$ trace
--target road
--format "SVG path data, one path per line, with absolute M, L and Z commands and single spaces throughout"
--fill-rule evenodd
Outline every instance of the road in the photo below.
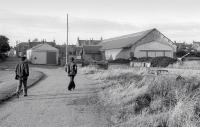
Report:
M 93 81 L 89 80 L 82 75 L 78 74 L 75 80 L 77 86 L 75 90 L 71 92 L 67 90 L 67 86 L 69 79 L 65 73 L 63 68 L 52 68 L 54 69 L 46 68 L 36 68 L 36 67 L 32 69 L 41 71 L 46 74 L 45 78 L 33 87 L 28 90 L 28 97 L 14 98 L 0 105 L 0 127 L 106 127 L 110 126 L 109 123 L 109 117 L 104 111 L 102 107 L 97 103 L 99 99 L 95 96 L 99 89 L 98 85 Z

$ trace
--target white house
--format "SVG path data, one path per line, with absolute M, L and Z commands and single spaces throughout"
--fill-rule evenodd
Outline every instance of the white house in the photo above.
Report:
M 154 57 L 161 56 L 174 57 L 174 52 L 176 52 L 176 45 L 173 44 L 173 42 L 160 32 L 156 29 L 154 29 L 156 28 L 152 29 L 136 33 L 122 36 L 108 39 L 102 41 L 100 44 L 102 47 L 102 51 L 105 51 L 105 56 L 107 60 L 114 60 L 120 58 L 127 59 L 131 57 L 132 56 L 139 58 L 142 57 Z
M 28 61 L 29 61 L 34 64 L 42 64 L 57 65 L 58 63 L 59 50 L 57 48 L 53 47 L 50 45 L 46 43 L 42 44 L 39 44 L 35 46 L 30 49 L 27 50 L 27 57 Z

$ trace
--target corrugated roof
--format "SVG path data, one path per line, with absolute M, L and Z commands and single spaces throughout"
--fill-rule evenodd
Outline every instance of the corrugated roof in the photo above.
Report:
M 141 39 L 154 30 L 156 30 L 154 29 L 156 28 L 144 31 L 131 34 L 126 35 L 113 38 L 103 40 L 99 45 L 103 46 L 102 47 L 102 49 L 116 49 L 120 48 L 129 47 L 131 46 Z

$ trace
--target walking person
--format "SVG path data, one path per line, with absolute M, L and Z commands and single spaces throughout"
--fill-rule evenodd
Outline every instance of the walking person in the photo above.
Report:
M 73 57 L 72 56 L 70 60 L 72 60 L 68 63 L 67 68 L 68 76 L 70 77 L 70 81 L 68 86 L 68 90 L 71 91 L 73 89 L 74 91 L 75 87 L 74 78 L 76 76 L 77 72 L 77 66 L 75 62 Z
M 18 80 L 19 80 L 19 85 L 18 85 L 16 93 L 17 97 L 19 97 L 20 92 L 22 88 L 23 85 L 23 95 L 26 96 L 27 96 L 27 81 L 29 74 L 29 68 L 27 60 L 26 62 L 26 57 L 21 57 L 21 61 L 17 64 L 15 71 L 16 75 L 15 79 Z

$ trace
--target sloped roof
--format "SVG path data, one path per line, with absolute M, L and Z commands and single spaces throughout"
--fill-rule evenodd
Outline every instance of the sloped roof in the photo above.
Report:
M 83 46 L 83 49 L 85 53 L 100 53 L 101 46 L 95 46 L 97 45 L 93 46 L 95 45 L 91 46 L 92 45 L 88 46 Z
M 102 47 L 102 49 L 115 49 L 129 47 L 134 44 L 138 41 L 143 38 L 148 34 L 154 30 L 156 30 L 154 29 L 156 28 L 144 31 L 131 34 L 126 35 L 113 38 L 103 40 L 99 45 L 103 46 Z
M 40 50 L 53 51 L 58 51 L 58 49 L 46 43 L 42 44 L 39 44 L 29 49 L 30 50 Z
M 84 45 L 97 45 L 102 41 L 100 40 L 78 40 L 78 42 L 79 46 Z M 84 44 L 87 43 L 89 44 Z

